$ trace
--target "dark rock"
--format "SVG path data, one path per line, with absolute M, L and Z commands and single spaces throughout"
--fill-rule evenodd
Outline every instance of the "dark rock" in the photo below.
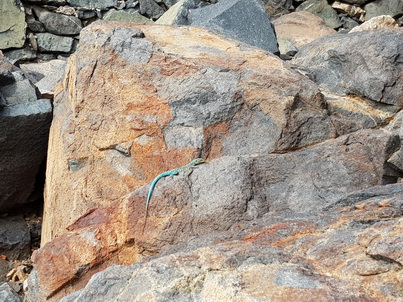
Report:
M 23 300 L 12 288 L 8 283 L 0 283 L 0 301 L 9 302 L 22 302 Z
M 399 0 L 389 0 L 387 1 L 377 0 L 366 4 L 364 8 L 366 12 L 365 16 L 365 20 L 368 20 L 374 17 L 382 15 L 389 15 L 393 17 L 400 16 L 403 12 L 403 1 Z
M 28 259 L 30 256 L 30 233 L 27 224 L 22 216 L 14 216 L 8 217 L 0 218 L 0 255 L 6 255 L 9 260 L 17 260 Z
M 386 30 L 356 32 L 346 35 L 341 34 L 325 36 L 303 47 L 293 59 L 294 64 L 311 69 L 315 76 L 315 81 L 323 88 L 340 95 L 355 95 L 378 102 L 392 105 L 403 106 L 403 67 L 401 53 L 403 53 L 403 33 L 398 30 Z
M 80 8 L 76 11 L 79 19 L 84 20 L 93 18 L 97 16 L 97 12 L 95 10 L 91 10 Z
M 254 0 L 246 2 L 241 0 L 222 0 L 216 4 L 196 9 L 190 9 L 188 17 L 188 21 L 190 25 L 203 27 L 217 32 L 245 43 L 262 48 L 275 54 L 279 53 L 277 42 L 273 26 L 263 8 L 262 2 L 258 0 Z
M 165 10 L 161 7 L 153 0 L 139 0 L 140 9 L 139 10 L 140 14 L 145 15 L 145 16 L 155 20 L 162 16 L 164 14 Z
M 266 1 L 268 0 L 264 1 L 265 5 L 264 7 L 266 12 L 271 18 L 275 18 L 280 16 L 286 14 L 290 13 L 294 9 L 292 0 L 274 0 Z
M 100 9 L 104 10 L 111 7 L 115 7 L 118 3 L 118 0 L 67 0 L 68 4 L 74 7 L 82 7 L 92 9 Z
M 33 16 L 27 16 L 26 21 L 29 29 L 33 32 L 37 32 L 41 33 L 46 32 L 46 30 L 43 24 L 35 19 Z
M 10 262 L 1 258 L 0 259 L 0 284 L 6 281 L 6 276 L 8 272 L 12 269 L 12 266 Z
M 17 49 L 4 52 L 4 56 L 13 64 L 15 64 L 21 61 L 27 61 L 32 60 L 37 58 L 37 54 L 36 52 L 29 48 L 23 48 L 21 49 Z
M 39 50 L 43 52 L 60 52 L 69 53 L 71 52 L 73 47 L 74 39 L 70 37 L 66 37 L 55 35 L 48 33 L 38 33 L 37 36 L 37 41 Z
M 336 12 L 328 3 L 327 0 L 319 0 L 321 1 L 313 0 L 307 0 L 297 7 L 296 11 L 307 11 L 319 16 L 323 19 L 327 26 L 331 27 L 332 28 L 337 28 L 341 26 L 342 25 Z
M 67 15 L 50 12 L 40 7 L 34 6 L 34 11 L 37 16 L 39 20 L 43 25 L 47 32 L 52 33 L 58 35 L 68 35 L 70 36 L 79 34 L 82 28 L 81 20 L 79 18 L 72 16 L 67 16 Z
M 145 17 L 136 11 L 130 12 L 126 11 L 112 10 L 114 9 L 110 10 L 104 15 L 103 20 L 112 21 L 128 22 L 143 23 L 153 23 L 153 21 Z

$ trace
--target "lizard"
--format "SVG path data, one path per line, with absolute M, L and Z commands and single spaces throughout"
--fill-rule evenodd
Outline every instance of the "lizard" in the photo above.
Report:
M 157 183 L 160 179 L 164 177 L 177 175 L 181 172 L 185 170 L 190 168 L 194 168 L 197 165 L 201 164 L 205 162 L 204 159 L 200 158 L 196 158 L 189 163 L 181 167 L 170 170 L 162 173 L 155 177 L 155 178 L 152 182 L 147 196 L 146 203 L 146 211 L 144 224 L 143 229 L 143 233 L 146 226 L 146 224 L 149 208 L 150 200 L 154 189 Z

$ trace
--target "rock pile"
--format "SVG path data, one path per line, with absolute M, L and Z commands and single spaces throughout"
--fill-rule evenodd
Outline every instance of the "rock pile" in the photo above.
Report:
M 4 50 L 5 54 L 12 62 L 46 60 L 67 57 L 76 50 L 80 31 L 86 26 L 97 20 L 111 20 L 141 23 L 182 24 L 207 27 L 244 42 L 261 47 L 274 53 L 278 52 L 276 37 L 269 21 L 267 15 L 273 20 L 291 12 L 310 12 L 321 18 L 327 27 L 341 31 L 347 31 L 374 17 L 388 15 L 395 20 L 394 26 L 403 25 L 403 4 L 401 0 L 375 1 L 360 0 L 355 1 L 349 0 L 340 1 L 314 0 L 299 1 L 281 0 L 254 0 L 248 1 L 230 0 L 90 0 L 4 0 L 0 11 L 1 15 L 8 17 L 0 19 L 0 50 Z M 293 41 L 280 36 L 280 48 L 287 47 L 283 54 L 285 59 L 298 49 L 298 45 L 293 44 Z M 384 21 L 378 26 L 382 26 L 391 21 Z

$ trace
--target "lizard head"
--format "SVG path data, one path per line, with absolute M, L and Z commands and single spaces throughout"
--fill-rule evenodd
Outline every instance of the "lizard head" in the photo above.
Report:
M 193 165 L 197 165 L 205 162 L 205 160 L 201 158 L 197 158 L 193 160 L 192 160 L 191 164 Z

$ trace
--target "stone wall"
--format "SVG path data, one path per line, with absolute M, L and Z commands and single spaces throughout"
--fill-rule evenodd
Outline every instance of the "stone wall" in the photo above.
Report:
M 0 6 L 0 48 L 8 59 L 14 63 L 20 61 L 45 61 L 57 58 L 67 57 L 76 50 L 79 39 L 79 34 L 82 28 L 99 19 L 127 21 L 141 23 L 151 23 L 157 20 L 172 6 L 180 0 L 2 0 Z M 293 1 L 287 0 L 264 0 L 266 12 L 273 19 L 293 11 L 305 10 L 316 14 L 322 18 L 328 26 L 340 30 L 349 30 L 372 17 L 380 15 L 389 15 L 395 18 L 400 25 L 403 23 L 403 2 L 399 0 L 379 0 L 375 1 L 363 0 L 348 0 L 336 1 L 320 0 Z M 206 5 L 217 2 L 217 0 L 185 0 L 193 4 Z

